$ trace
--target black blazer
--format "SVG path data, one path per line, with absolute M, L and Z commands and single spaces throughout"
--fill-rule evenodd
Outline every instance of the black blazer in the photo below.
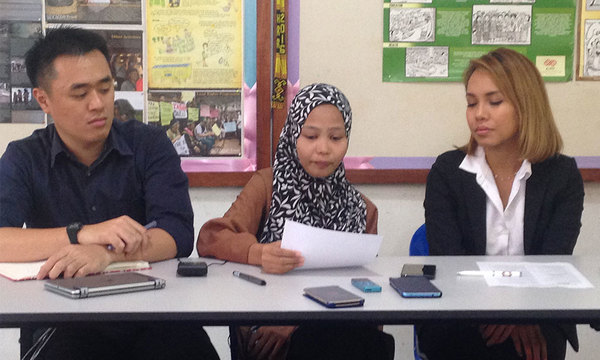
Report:
M 485 255 L 486 247 L 486 194 L 476 181 L 474 174 L 461 170 L 459 166 L 466 154 L 459 150 L 453 150 L 439 156 L 429 172 L 424 203 L 427 238 L 431 255 Z M 574 159 L 563 155 L 556 155 L 540 163 L 532 164 L 532 173 L 526 184 L 524 219 L 524 251 L 526 255 L 572 254 L 580 230 L 584 195 L 583 181 Z M 575 350 L 579 347 L 574 325 L 569 325 L 565 335 Z

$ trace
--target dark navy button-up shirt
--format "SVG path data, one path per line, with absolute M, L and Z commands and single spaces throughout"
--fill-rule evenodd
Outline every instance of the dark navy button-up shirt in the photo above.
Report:
M 127 215 L 143 225 L 155 220 L 160 228 L 168 232 L 175 240 L 177 247 L 177 257 L 188 257 L 193 248 L 193 211 L 190 202 L 187 177 L 181 168 L 179 159 L 172 144 L 161 129 L 145 125 L 134 120 L 125 122 L 114 121 L 103 151 L 98 159 L 88 167 L 79 162 L 62 142 L 53 124 L 38 130 L 25 139 L 11 142 L 0 160 L 0 227 L 22 227 L 24 223 L 29 228 L 47 228 L 62 227 L 74 222 L 93 224 Z

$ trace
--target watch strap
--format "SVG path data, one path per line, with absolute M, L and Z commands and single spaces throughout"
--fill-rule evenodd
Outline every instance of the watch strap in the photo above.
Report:
M 84 225 L 80 222 L 70 223 L 66 228 L 66 230 L 70 243 L 73 244 L 79 244 L 77 235 L 83 226 Z

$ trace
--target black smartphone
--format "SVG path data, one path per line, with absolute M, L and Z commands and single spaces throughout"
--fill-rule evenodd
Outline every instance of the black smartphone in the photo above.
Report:
M 408 276 L 406 277 L 390 278 L 390 284 L 402 297 L 409 298 L 438 298 L 442 296 L 442 292 L 426 278 L 422 276 Z
M 325 286 L 321 287 L 304 288 L 304 296 L 305 296 L 329 308 L 352 307 L 359 306 L 363 306 L 364 302 L 364 299 L 338 286 Z
M 436 265 L 422 264 L 404 264 L 401 273 L 401 277 L 408 277 L 417 276 L 424 277 L 428 279 L 434 279 L 436 272 Z

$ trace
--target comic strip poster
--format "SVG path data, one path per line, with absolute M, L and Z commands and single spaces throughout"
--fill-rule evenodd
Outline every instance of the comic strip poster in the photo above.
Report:
M 178 154 L 185 157 L 216 157 L 220 156 L 237 157 L 242 156 L 242 109 L 241 92 L 237 90 L 226 90 L 162 91 L 150 90 L 148 97 L 148 124 L 161 127 L 172 142 Z
M 232 89 L 240 89 L 242 82 L 242 15 L 241 0 L 188 1 L 170 0 L 147 0 L 147 12 L 148 72 L 148 84 L 149 88 L 172 89 L 203 89 L 207 88 Z
M 571 0 L 544 1 L 538 0 L 464 0 L 460 1 L 430 0 L 384 0 L 383 45 L 383 66 L 382 81 L 387 82 L 440 82 L 461 81 L 463 71 L 470 59 L 478 57 L 498 47 L 507 47 L 522 53 L 535 63 L 546 81 L 569 81 L 572 77 L 575 15 L 576 3 Z M 586 0 L 591 4 L 595 0 Z
M 33 89 L 26 72 L 25 53 L 41 35 L 41 22 L 0 21 L 0 123 L 44 123 L 44 114 L 32 93 Z
M 106 24 L 141 24 L 141 0 L 45 0 L 45 6 L 46 21 L 49 23 L 83 23 Z
M 581 0 L 580 9 L 578 45 L 577 79 L 580 80 L 600 80 L 600 0 Z

